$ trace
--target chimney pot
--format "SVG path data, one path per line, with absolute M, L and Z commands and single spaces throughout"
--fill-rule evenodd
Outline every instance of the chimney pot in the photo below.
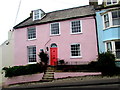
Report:
M 89 0 L 89 5 L 93 5 L 95 7 L 99 6 L 98 5 L 98 0 Z

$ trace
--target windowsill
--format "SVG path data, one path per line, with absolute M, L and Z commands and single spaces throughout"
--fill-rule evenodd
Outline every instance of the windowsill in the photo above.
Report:
M 116 59 L 115 61 L 120 61 L 120 59 Z
M 28 62 L 28 64 L 36 64 L 38 62 Z
M 70 33 L 71 35 L 75 35 L 82 34 L 82 32 L 78 32 L 80 33 Z
M 53 36 L 60 36 L 60 34 L 55 34 L 51 35 L 53 34 L 49 35 L 52 37 Z
M 69 58 L 73 59 L 82 58 L 82 56 L 72 56 Z
M 106 6 L 108 6 L 117 5 L 118 3 L 119 2 L 112 4 L 106 4 Z
M 116 26 L 112 26 L 102 29 L 105 30 L 112 28 L 120 27 L 120 25 L 114 25 Z
M 28 41 L 36 40 L 36 38 L 32 38 L 34 39 L 28 39 Z

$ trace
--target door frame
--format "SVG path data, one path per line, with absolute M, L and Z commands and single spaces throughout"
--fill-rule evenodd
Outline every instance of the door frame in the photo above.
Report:
M 50 47 L 50 65 L 52 66 L 56 66 L 57 64 L 57 60 L 58 62 L 57 58 L 58 60 L 58 48 L 56 43 L 52 43 Z M 52 59 L 51 54 L 52 56 L 51 52 L 52 54 L 51 50 L 54 49 L 56 50 L 56 56 L 55 54 L 56 58 L 56 61 L 55 59 L 56 63 L 52 63 L 52 61 L 51 57 Z

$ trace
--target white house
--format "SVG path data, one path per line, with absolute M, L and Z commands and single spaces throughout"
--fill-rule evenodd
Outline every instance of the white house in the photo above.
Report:
M 13 65 L 14 56 L 13 58 L 14 51 L 13 53 L 14 43 L 14 38 L 13 31 L 10 30 L 8 33 L 8 40 L 7 40 L 2 44 L 0 46 L 0 85 L 1 87 L 3 83 L 4 85 L 5 80 L 6 80 L 4 76 L 4 74 L 2 70 L 3 66 L 4 67 L 14 66 Z

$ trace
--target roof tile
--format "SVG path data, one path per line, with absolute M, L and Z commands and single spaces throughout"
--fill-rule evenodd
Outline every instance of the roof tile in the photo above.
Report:
M 77 7 L 61 10 L 55 11 L 47 13 L 46 14 L 41 20 L 39 20 L 33 21 L 32 17 L 30 17 L 25 20 L 14 27 L 15 29 L 27 26 L 30 26 L 40 24 L 51 22 L 56 21 L 65 20 L 73 18 L 82 17 L 90 15 L 94 15 L 95 14 L 94 9 L 94 7 L 89 5 L 85 6 Z

